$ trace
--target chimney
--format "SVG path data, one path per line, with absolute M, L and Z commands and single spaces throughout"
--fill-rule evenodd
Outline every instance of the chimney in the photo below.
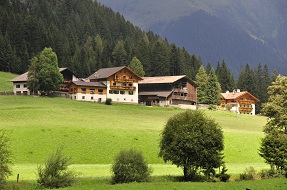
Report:
M 226 94 L 229 94 L 229 91 L 227 89 Z
M 240 89 L 237 89 L 237 92 L 240 92 Z

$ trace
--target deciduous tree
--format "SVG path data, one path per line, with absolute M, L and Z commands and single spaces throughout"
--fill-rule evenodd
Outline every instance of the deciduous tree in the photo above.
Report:
M 281 171 L 285 171 L 285 175 L 287 172 L 287 115 L 286 111 L 287 99 L 287 76 L 278 76 L 276 80 L 268 89 L 268 93 L 270 96 L 268 102 L 263 105 L 262 113 L 269 118 L 267 123 L 264 128 L 264 132 L 266 135 L 263 139 L 261 144 L 260 151 L 260 155 L 264 158 L 266 162 L 272 166 L 274 166 Z
M 211 174 L 215 174 L 214 169 L 220 167 L 223 161 L 223 156 L 222 152 L 224 148 L 223 139 L 223 133 L 219 125 L 213 120 L 205 116 L 202 112 L 198 111 L 187 110 L 187 111 L 177 114 L 169 118 L 161 135 L 160 148 L 159 156 L 163 158 L 166 161 L 170 161 L 179 167 L 182 167 L 184 172 L 184 176 L 186 180 L 191 180 L 202 171 L 208 178 Z
M 35 91 L 33 92 L 40 91 L 42 94 L 46 94 L 54 90 L 59 90 L 61 84 L 63 80 L 63 77 L 59 71 L 58 62 L 57 56 L 55 52 L 53 52 L 52 48 L 45 48 L 40 54 L 32 59 L 31 66 L 29 67 L 28 76 L 28 89 L 31 91 Z

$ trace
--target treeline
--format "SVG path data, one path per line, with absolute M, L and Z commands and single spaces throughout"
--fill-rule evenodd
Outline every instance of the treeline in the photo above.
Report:
M 184 48 L 179 48 L 151 32 L 144 32 L 127 21 L 118 13 L 114 13 L 111 9 L 104 6 L 95 1 L 88 0 L 3 0 L 0 3 L 0 70 L 19 74 L 27 71 L 31 59 L 46 47 L 51 47 L 57 54 L 60 67 L 68 67 L 81 77 L 86 77 L 101 68 L 128 65 L 133 57 L 137 57 L 141 62 L 144 68 L 146 76 L 171 75 L 185 74 L 193 79 L 201 63 L 200 59 L 194 55 L 190 55 Z
M 260 62 L 256 68 L 250 68 L 249 64 L 242 66 L 239 72 L 238 80 L 235 80 L 233 73 L 229 69 L 224 61 L 218 63 L 215 72 L 218 79 L 214 79 L 219 82 L 220 86 L 221 92 L 231 91 L 233 90 L 240 89 L 240 91 L 248 91 L 253 95 L 261 101 L 256 104 L 256 113 L 260 113 L 261 108 L 262 104 L 268 101 L 269 96 L 267 92 L 269 87 L 276 79 L 279 74 L 275 69 L 271 74 L 267 65 L 266 64 L 262 66 Z M 211 71 L 213 70 L 212 66 L 208 63 L 204 70 L 209 77 Z M 202 96 L 206 96 L 209 94 L 204 92 Z M 208 97 L 201 97 L 202 99 L 206 99 Z M 201 76 L 205 76 L 202 73 Z

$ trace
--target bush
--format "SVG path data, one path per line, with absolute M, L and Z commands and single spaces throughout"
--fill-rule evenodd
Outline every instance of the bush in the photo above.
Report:
M 227 170 L 225 165 L 224 164 L 220 174 L 217 174 L 216 177 L 217 177 L 221 180 L 219 181 L 226 182 L 229 180 L 230 176 L 231 175 L 225 173 L 229 170 Z
M 231 111 L 232 107 L 232 105 L 230 104 L 226 104 L 225 108 L 227 111 Z
M 282 173 L 283 172 L 279 170 L 279 171 L 274 169 L 274 167 L 270 168 L 272 169 L 264 169 L 259 172 L 259 174 L 261 178 L 262 179 L 275 178 L 279 178 L 283 177 Z
M 256 172 L 254 168 L 252 167 L 248 167 L 250 168 L 246 168 L 244 172 L 245 173 L 240 174 L 240 180 L 251 180 L 255 179 L 256 175 Z
M 12 164 L 11 157 L 11 153 L 9 149 L 9 140 L 6 135 L 4 130 L 0 130 L 0 189 L 4 189 L 6 185 L 6 181 L 7 177 L 11 175 L 11 171 L 9 165 Z
M 107 98 L 105 102 L 106 105 L 112 105 L 112 99 L 111 98 Z
M 217 106 L 212 104 L 211 103 L 208 107 L 208 110 L 216 110 L 217 108 Z
M 37 181 L 39 184 L 46 188 L 57 188 L 71 186 L 75 179 L 75 174 L 72 172 L 67 170 L 69 158 L 63 156 L 61 147 L 60 149 L 59 147 L 54 155 L 49 156 L 49 157 L 45 165 L 45 167 L 39 166 L 38 169 L 38 175 L 39 177 Z
M 112 183 L 121 183 L 138 182 L 142 182 L 147 181 L 151 171 L 148 167 L 148 166 L 141 152 L 132 149 L 130 150 L 122 150 L 115 159 L 115 162 L 112 167 L 112 170 L 114 174 L 112 178 Z

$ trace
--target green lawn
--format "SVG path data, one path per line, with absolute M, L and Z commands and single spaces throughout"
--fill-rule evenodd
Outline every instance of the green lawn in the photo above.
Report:
M 173 115 L 183 110 L 175 108 L 147 107 L 136 105 L 130 105 L 114 104 L 110 106 L 102 104 L 87 102 L 83 102 L 62 98 L 33 97 L 17 96 L 0 96 L 0 129 L 3 128 L 7 130 L 11 141 L 11 149 L 13 153 L 13 174 L 10 178 L 12 181 L 19 172 L 21 180 L 35 180 L 37 165 L 42 164 L 46 159 L 49 154 L 55 151 L 57 147 L 64 146 L 64 153 L 72 158 L 72 169 L 77 172 L 79 177 L 81 178 L 80 183 L 87 181 L 87 189 L 92 189 L 88 185 L 96 176 L 96 181 L 103 181 L 97 178 L 105 177 L 106 178 L 110 177 L 110 167 L 116 154 L 123 148 L 134 148 L 142 151 L 146 159 L 153 169 L 153 176 L 177 176 L 182 175 L 182 171 L 169 163 L 165 164 L 161 158 L 158 158 L 160 134 L 168 118 Z M 230 112 L 218 111 L 211 111 L 205 110 L 206 115 L 212 118 L 222 126 L 225 138 L 225 159 L 228 170 L 234 180 L 238 175 L 244 171 L 246 167 L 252 166 L 258 171 L 266 166 L 263 159 L 258 155 L 258 151 L 260 144 L 260 140 L 263 136 L 262 129 L 266 122 L 266 118 L 261 116 L 239 115 Z M 154 185 L 163 188 L 171 186 L 166 183 L 159 182 Z M 149 189 L 152 184 L 147 183 L 142 186 L 134 185 L 136 189 L 145 187 Z M 119 186 L 108 186 L 112 189 Z M 184 186 L 187 183 L 179 183 Z M 107 185 L 103 182 L 103 186 Z
M 5 72 L 1 72 L 0 70 L 0 92 L 5 92 L 3 91 L 12 92 L 13 90 L 13 83 L 11 82 L 7 82 L 10 80 L 16 77 L 18 75 Z

